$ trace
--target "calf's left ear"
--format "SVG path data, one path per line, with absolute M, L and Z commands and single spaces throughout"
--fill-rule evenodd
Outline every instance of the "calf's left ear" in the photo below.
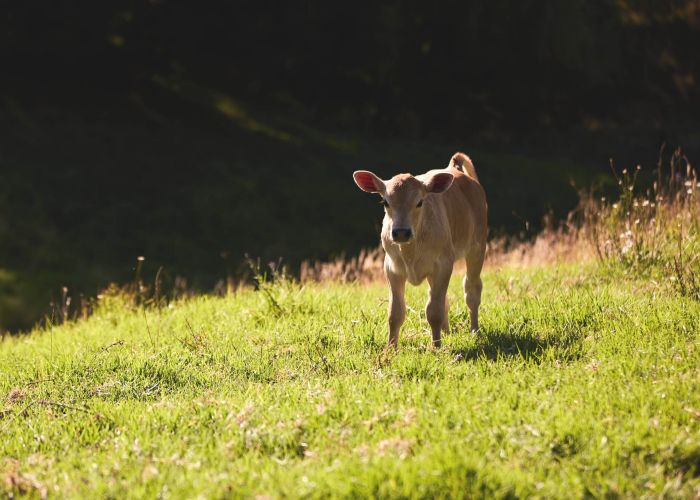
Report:
M 424 182 L 426 189 L 429 193 L 441 193 L 447 190 L 451 185 L 453 183 L 454 177 L 452 174 L 446 172 L 442 172 L 436 174 L 432 176 Z

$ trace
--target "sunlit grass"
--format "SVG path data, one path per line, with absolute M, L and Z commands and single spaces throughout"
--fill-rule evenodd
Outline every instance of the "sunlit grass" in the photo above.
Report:
M 481 334 L 469 334 L 457 278 L 450 289 L 452 332 L 439 352 L 429 348 L 429 335 L 423 312 L 425 288 L 409 288 L 409 313 L 398 352 L 386 351 L 385 285 L 297 285 L 284 282 L 222 298 L 196 297 L 159 309 L 138 308 L 122 296 L 107 296 L 91 318 L 0 343 L 0 486 L 6 493 L 23 491 L 60 496 L 251 496 L 532 496 L 555 497 L 664 495 L 690 497 L 700 492 L 700 324 L 700 304 L 676 294 L 670 286 L 602 273 L 590 265 L 486 272 Z

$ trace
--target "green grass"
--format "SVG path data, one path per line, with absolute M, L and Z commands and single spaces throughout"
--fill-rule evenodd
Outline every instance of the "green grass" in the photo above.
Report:
M 426 287 L 409 288 L 409 312 L 397 353 L 385 351 L 386 286 L 280 284 L 223 298 L 197 297 L 159 309 L 138 309 L 121 296 L 106 296 L 92 318 L 0 342 L 0 492 L 65 497 L 189 497 L 268 496 L 497 497 L 669 496 L 690 497 L 700 492 L 700 304 L 675 295 L 668 286 L 621 275 L 604 274 L 591 265 L 487 271 L 482 309 L 482 334 L 469 334 L 457 278 L 453 277 L 450 293 L 453 331 L 439 351 L 431 350 L 423 309 Z

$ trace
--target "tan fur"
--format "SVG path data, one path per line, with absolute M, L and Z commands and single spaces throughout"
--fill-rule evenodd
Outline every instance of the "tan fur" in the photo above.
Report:
M 354 172 L 356 183 L 364 190 L 381 194 L 388 203 L 381 233 L 382 245 L 386 253 L 384 267 L 391 291 L 389 310 L 389 345 L 397 346 L 399 331 L 405 319 L 405 281 L 417 286 L 427 278 L 430 286 L 429 298 L 426 307 L 426 317 L 431 327 L 433 343 L 436 347 L 441 345 L 441 331 L 449 332 L 448 309 L 446 294 L 454 263 L 457 259 L 466 259 L 467 272 L 463 282 L 466 303 L 469 309 L 472 331 L 478 331 L 478 314 L 482 285 L 480 277 L 486 248 L 487 226 L 487 207 L 485 195 L 471 160 L 462 153 L 455 153 L 447 169 L 433 170 L 421 175 L 400 174 L 387 181 L 383 181 L 369 172 L 363 171 Z M 392 239 L 392 229 L 410 228 L 414 237 L 407 242 L 398 243 Z M 444 192 L 430 192 L 436 179 L 443 181 L 448 178 L 450 173 L 454 180 Z M 422 207 L 415 206 L 422 200 Z

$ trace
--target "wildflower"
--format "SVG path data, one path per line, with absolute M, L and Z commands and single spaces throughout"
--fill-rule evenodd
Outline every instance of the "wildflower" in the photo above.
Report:
M 687 192 L 688 195 L 692 195 L 693 194 L 693 190 L 692 189 L 688 189 Z
M 623 240 L 621 250 L 622 254 L 626 254 L 633 248 L 634 244 L 634 239 L 633 234 L 631 230 L 628 230 L 624 233 L 620 234 L 620 239 Z
M 684 186 L 689 187 L 691 187 L 693 183 L 691 182 L 693 181 L 687 180 L 689 181 L 685 181 Z
M 642 204 L 642 206 L 646 207 L 647 206 L 650 204 L 649 200 L 647 200 L 645 199 Z

